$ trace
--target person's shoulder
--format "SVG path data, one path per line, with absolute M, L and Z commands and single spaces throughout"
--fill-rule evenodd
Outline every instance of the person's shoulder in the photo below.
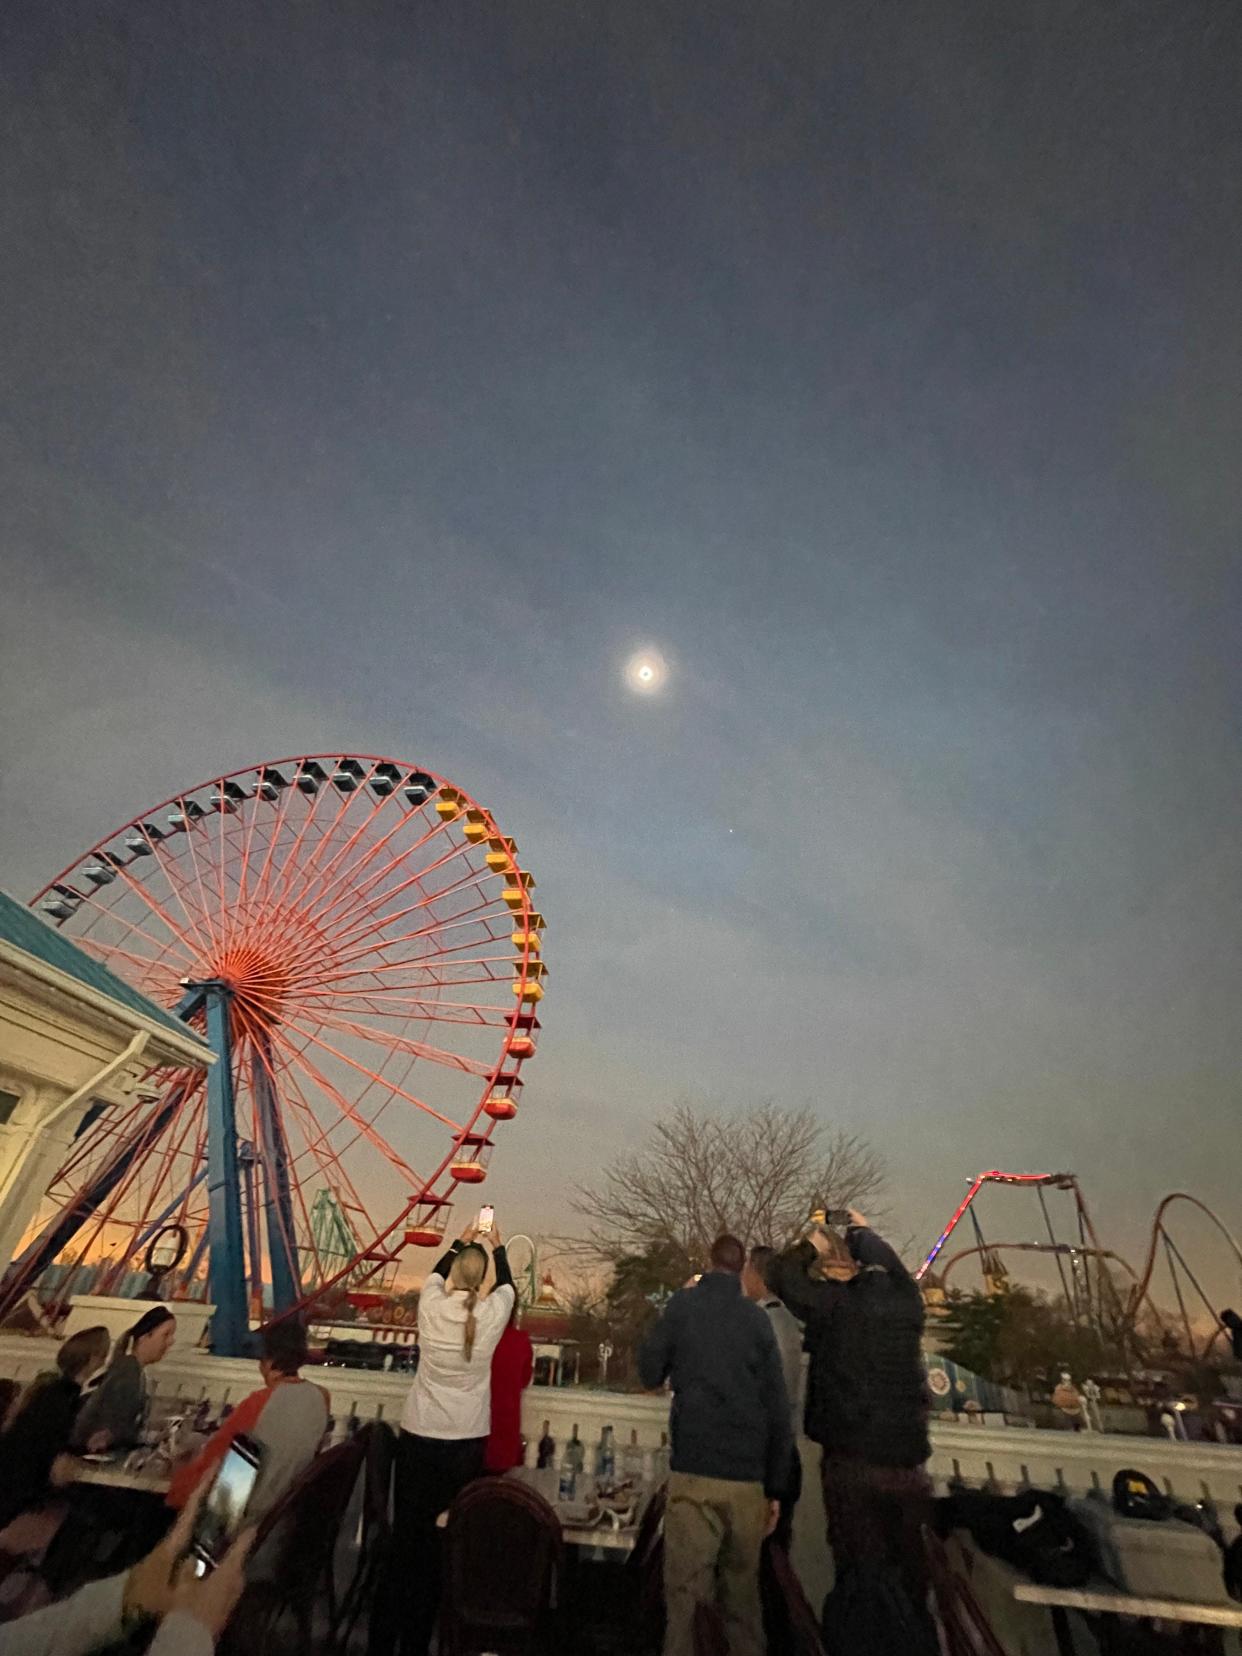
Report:
M 772 1320 L 768 1312 L 754 1300 L 742 1294 L 733 1305 L 733 1316 L 754 1333 L 772 1335 Z

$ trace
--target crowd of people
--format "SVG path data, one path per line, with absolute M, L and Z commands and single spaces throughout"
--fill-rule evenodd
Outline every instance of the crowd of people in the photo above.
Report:
M 761 1581 L 766 1547 L 788 1552 L 801 1486 L 800 1434 L 817 1445 L 833 1585 L 821 1611 L 825 1645 L 858 1656 L 931 1656 L 938 1646 L 928 1598 L 922 1531 L 930 1516 L 928 1407 L 922 1358 L 923 1302 L 916 1284 L 894 1251 L 855 1210 L 833 1227 L 819 1218 L 783 1252 L 721 1234 L 712 1245 L 706 1269 L 673 1295 L 641 1343 L 638 1372 L 645 1387 L 671 1389 L 671 1457 L 663 1520 L 666 1656 L 693 1656 L 698 1607 L 711 1604 L 723 1622 L 731 1656 L 761 1656 L 766 1649 Z M 434 1266 L 420 1292 L 418 1366 L 407 1395 L 395 1449 L 391 1542 L 369 1611 L 368 1656 L 428 1656 L 440 1599 L 440 1518 L 467 1483 L 522 1463 L 521 1398 L 532 1377 L 532 1344 L 517 1322 L 517 1294 L 495 1219 L 486 1236 L 470 1225 Z M 306 1332 L 291 1319 L 261 1331 L 260 1384 L 174 1472 L 151 1552 L 62 1602 L 0 1629 L 0 1654 L 83 1649 L 76 1627 L 127 1625 L 126 1617 L 166 1618 L 173 1632 L 151 1647 L 168 1656 L 209 1646 L 246 1579 L 262 1573 L 263 1559 L 244 1538 L 210 1591 L 180 1570 L 190 1521 L 233 1443 L 257 1445 L 259 1469 L 244 1517 L 249 1534 L 311 1464 L 331 1424 L 329 1394 L 301 1373 L 307 1358 Z M 165 1356 L 177 1332 L 173 1311 L 153 1304 L 111 1352 L 104 1328 L 88 1328 L 62 1342 L 55 1372 L 35 1380 L 10 1411 L 0 1438 L 0 1531 L 29 1510 L 64 1501 L 89 1455 L 139 1443 L 151 1408 L 148 1370 Z M 1242 1318 L 1230 1330 L 1242 1344 Z
M 700 1604 L 713 1603 L 723 1620 L 731 1656 L 759 1656 L 766 1649 L 760 1574 L 767 1539 L 787 1543 L 800 1484 L 797 1426 L 822 1449 L 821 1474 L 835 1582 L 822 1611 L 827 1648 L 870 1656 L 901 1649 L 904 1656 L 930 1656 L 939 1648 L 929 1606 L 920 1530 L 930 1513 L 928 1411 L 921 1352 L 923 1308 L 918 1288 L 894 1251 L 853 1211 L 843 1235 L 821 1223 L 782 1254 L 723 1235 L 712 1245 L 708 1269 L 673 1296 L 640 1349 L 640 1374 L 647 1387 L 672 1386 L 672 1453 L 665 1523 L 666 1656 L 693 1656 L 695 1615 Z M 804 1350 L 807 1358 L 805 1396 L 800 1395 Z
M 271 1572 L 279 1557 L 279 1533 L 252 1552 L 257 1527 L 309 1466 L 329 1435 L 330 1401 L 327 1391 L 303 1376 L 308 1341 L 302 1324 L 289 1319 L 268 1325 L 259 1335 L 260 1386 L 231 1409 L 215 1430 L 175 1467 L 159 1513 L 128 1514 L 112 1571 L 48 1606 L 0 1625 L 2 1656 L 69 1656 L 129 1635 L 141 1624 L 158 1624 L 150 1649 L 160 1656 L 195 1656 L 211 1648 L 246 1583 Z M 533 1375 L 531 1339 L 516 1323 L 517 1298 L 500 1233 L 493 1225 L 486 1237 L 470 1226 L 431 1271 L 420 1296 L 419 1364 L 405 1404 L 397 1446 L 393 1490 L 393 1544 L 371 1609 L 369 1640 L 372 1656 L 426 1656 L 440 1598 L 437 1519 L 466 1484 L 487 1473 L 502 1473 L 522 1462 L 521 1395 Z M 86 1328 L 60 1344 L 55 1372 L 40 1376 L 17 1398 L 0 1430 L 0 1552 L 9 1526 L 30 1515 L 55 1512 L 58 1531 L 45 1567 L 53 1583 L 63 1574 L 55 1560 L 99 1559 L 99 1535 L 117 1520 L 115 1492 L 79 1483 L 91 1457 L 129 1451 L 143 1442 L 152 1406 L 147 1370 L 164 1358 L 176 1337 L 176 1314 L 156 1303 L 112 1346 L 105 1327 Z M 257 1474 L 245 1506 L 243 1533 L 214 1568 L 201 1578 L 186 1562 L 196 1515 L 232 1445 L 241 1442 L 257 1453 Z

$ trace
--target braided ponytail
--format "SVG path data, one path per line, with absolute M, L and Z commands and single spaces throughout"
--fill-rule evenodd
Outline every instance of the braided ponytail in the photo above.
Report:
M 449 1275 L 449 1288 L 464 1293 L 467 1314 L 463 1342 L 463 1352 L 467 1362 L 471 1361 L 477 1332 L 475 1309 L 478 1302 L 479 1292 L 486 1274 L 488 1262 L 485 1250 L 472 1242 L 459 1252 L 453 1262 Z
M 477 1330 L 477 1325 L 474 1311 L 478 1298 L 478 1289 L 473 1287 L 468 1290 L 466 1301 L 467 1317 L 465 1328 L 463 1350 L 467 1361 L 471 1361 Z

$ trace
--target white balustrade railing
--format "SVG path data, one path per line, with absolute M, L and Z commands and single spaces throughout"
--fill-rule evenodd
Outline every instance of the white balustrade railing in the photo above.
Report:
M 1124 1466 L 1139 1466 L 1176 1498 L 1192 1502 L 1209 1495 L 1227 1520 L 1242 1497 L 1242 1449 L 1148 1437 L 933 1422 L 931 1473 L 940 1490 L 956 1476 L 975 1486 L 990 1481 L 1005 1490 L 1029 1484 L 1083 1493 L 1110 1482 L 1115 1471 Z M 668 1396 L 613 1392 L 586 1387 L 529 1387 L 523 1399 L 523 1431 L 532 1445 L 540 1437 L 545 1419 L 559 1447 L 576 1423 L 586 1445 L 596 1442 L 604 1425 L 612 1425 L 619 1449 L 630 1443 L 632 1431 L 643 1449 L 657 1448 L 668 1427 Z M 190 1402 L 235 1403 L 261 1384 L 254 1361 L 214 1357 L 199 1350 L 174 1349 L 147 1377 L 157 1397 L 180 1397 Z M 381 1418 L 398 1425 L 409 1382 L 407 1375 L 321 1365 L 313 1370 L 315 1380 L 329 1391 L 333 1414 L 342 1432 L 350 1418 Z M 23 1383 L 55 1365 L 56 1340 L 0 1333 L 0 1375 Z
M 1242 1449 L 1135 1436 L 932 1422 L 930 1471 L 939 1494 L 957 1477 L 976 1487 L 989 1483 L 1004 1492 L 1028 1485 L 1079 1493 L 1110 1487 L 1114 1473 L 1124 1466 L 1141 1468 L 1177 1499 L 1191 1504 L 1207 1496 L 1215 1503 L 1227 1535 L 1234 1531 L 1233 1508 L 1242 1498 Z M 619 1451 L 630 1444 L 632 1432 L 645 1452 L 656 1449 L 668 1428 L 669 1400 L 666 1395 L 610 1392 L 588 1387 L 530 1387 L 523 1397 L 522 1424 L 531 1457 L 546 1420 L 559 1452 L 576 1424 L 589 1454 L 605 1425 L 612 1425 Z M 147 1377 L 156 1397 L 235 1404 L 261 1383 L 254 1361 L 214 1357 L 200 1350 L 175 1348 Z M 411 1378 L 407 1375 L 319 1365 L 310 1372 L 329 1392 L 337 1437 L 346 1435 L 352 1422 L 379 1418 L 398 1426 Z M 803 1440 L 804 1492 L 795 1521 L 793 1561 L 812 1604 L 819 1604 L 830 1582 L 823 1510 L 818 1487 L 818 1447 Z M 0 1375 L 25 1382 L 55 1364 L 56 1340 L 0 1334 Z

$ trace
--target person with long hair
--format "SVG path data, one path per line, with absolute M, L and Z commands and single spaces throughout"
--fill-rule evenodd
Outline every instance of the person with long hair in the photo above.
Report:
M 472 1224 L 436 1265 L 421 1290 L 418 1313 L 420 1363 L 405 1403 L 396 1459 L 392 1550 L 371 1616 L 369 1656 L 391 1656 L 399 1642 L 401 1656 L 427 1656 L 439 1601 L 440 1569 L 438 1518 L 464 1486 L 483 1474 L 490 1423 L 491 1360 L 517 1299 L 503 1244 L 494 1224 L 490 1236 L 495 1279 L 490 1293 L 484 1292 L 489 1260 Z
M 112 1361 L 99 1385 L 84 1402 L 76 1420 L 73 1436 L 74 1447 L 94 1451 L 131 1446 L 139 1440 L 150 1405 L 145 1369 L 163 1359 L 175 1339 L 176 1319 L 167 1307 L 159 1303 L 147 1310 L 117 1343 Z
M 84 1386 L 107 1362 L 110 1344 L 107 1329 L 101 1325 L 79 1331 L 64 1341 L 57 1353 L 57 1370 L 37 1377 L 20 1397 L 13 1417 L 0 1438 L 0 1529 L 20 1513 L 43 1500 L 50 1490 L 71 1482 L 79 1464 L 67 1454 Z

